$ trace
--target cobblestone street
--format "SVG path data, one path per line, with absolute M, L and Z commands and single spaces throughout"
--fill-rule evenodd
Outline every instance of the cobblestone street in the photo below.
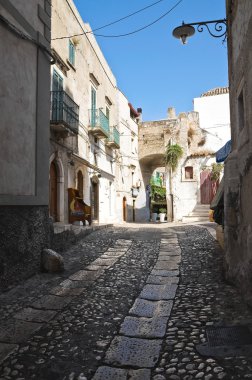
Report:
M 202 356 L 196 349 L 197 345 L 204 345 L 207 341 L 206 330 L 214 326 L 252 325 L 252 311 L 248 309 L 235 288 L 224 281 L 222 270 L 223 252 L 207 229 L 201 226 L 168 226 L 160 224 L 141 225 L 108 228 L 94 232 L 64 253 L 65 271 L 59 275 L 39 274 L 0 296 L 0 379 L 35 380 L 146 380 L 241 379 L 252 378 L 252 357 L 249 343 L 244 352 L 239 351 L 235 354 L 228 350 L 223 354 Z

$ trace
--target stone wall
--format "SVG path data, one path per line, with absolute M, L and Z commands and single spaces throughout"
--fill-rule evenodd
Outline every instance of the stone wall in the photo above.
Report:
M 250 0 L 239 1 L 234 0 L 232 1 L 227 1 L 227 15 L 229 23 L 229 37 L 228 39 L 229 61 L 230 98 L 231 120 L 232 152 L 227 159 L 225 165 L 225 195 L 224 199 L 225 215 L 225 271 L 227 279 L 237 284 L 243 294 L 249 303 L 252 304 L 252 210 L 251 194 L 252 174 L 252 138 L 251 134 L 252 112 L 252 97 L 251 93 L 252 83 L 252 4 Z
M 7 287 L 24 279 L 39 271 L 40 267 L 40 254 L 43 248 L 48 248 L 50 243 L 50 230 L 48 220 L 48 207 L 44 206 L 0 206 L 0 250 L 1 254 L 0 259 L 0 290 L 6 289 Z

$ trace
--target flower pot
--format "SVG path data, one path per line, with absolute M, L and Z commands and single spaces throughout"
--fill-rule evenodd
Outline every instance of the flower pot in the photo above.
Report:
M 161 213 L 159 214 L 160 222 L 165 222 L 165 218 L 166 214 L 165 213 Z
M 152 213 L 151 216 L 151 220 L 154 222 L 158 221 L 157 220 L 157 215 L 159 214 L 155 213 Z

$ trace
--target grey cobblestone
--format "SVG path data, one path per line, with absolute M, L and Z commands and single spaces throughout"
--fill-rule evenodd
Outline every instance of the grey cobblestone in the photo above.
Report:
M 187 226 L 171 228 L 163 226 L 140 226 L 136 228 L 120 227 L 95 232 L 64 253 L 66 268 L 64 273 L 53 275 L 44 274 L 38 275 L 0 296 L 0 317 L 1 322 L 0 340 L 0 379 L 9 380 L 15 379 L 94 380 L 168 380 L 221 379 L 234 380 L 251 378 L 252 360 L 249 356 L 215 358 L 200 356 L 196 349 L 199 343 L 206 342 L 206 326 L 246 323 L 252 320 L 252 315 L 234 288 L 224 282 L 222 274 L 222 254 L 218 246 L 205 229 Z M 178 265 L 179 270 L 168 270 L 163 267 L 167 265 Z M 161 332 L 155 328 L 155 321 L 161 321 Z M 142 298 L 142 294 L 156 298 L 162 296 L 160 300 Z M 158 264 L 163 269 L 155 269 Z

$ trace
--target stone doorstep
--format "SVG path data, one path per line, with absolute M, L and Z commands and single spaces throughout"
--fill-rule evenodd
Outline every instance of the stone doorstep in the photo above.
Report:
M 116 336 L 112 341 L 106 353 L 105 359 L 105 363 L 110 364 L 114 366 L 126 366 L 140 368 L 153 368 L 158 360 L 162 344 L 162 339 L 147 339 L 133 338 L 122 336 Z
M 132 380 L 150 380 L 151 375 L 151 371 L 148 369 L 130 370 L 126 369 L 122 369 L 105 366 L 100 366 L 97 370 L 92 380 L 126 380 L 130 378 Z
M 170 315 L 173 304 L 173 301 L 151 301 L 139 298 L 137 298 L 134 303 L 132 307 L 129 311 L 129 314 L 140 317 L 152 318 L 153 317 L 169 317 Z

